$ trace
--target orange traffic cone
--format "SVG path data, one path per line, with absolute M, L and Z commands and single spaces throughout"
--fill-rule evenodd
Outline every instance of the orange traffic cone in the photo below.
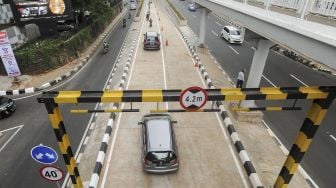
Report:
M 166 38 L 166 46 L 168 46 L 168 40 Z

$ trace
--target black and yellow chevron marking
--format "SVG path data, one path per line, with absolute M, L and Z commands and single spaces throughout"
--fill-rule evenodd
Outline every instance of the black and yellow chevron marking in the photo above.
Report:
M 60 111 L 56 103 L 46 103 L 46 106 L 49 105 L 49 107 L 47 107 L 50 120 L 56 136 L 58 144 L 68 171 L 73 184 L 75 188 L 81 188 L 83 187 L 79 172 L 76 163 L 76 161 L 73 154 L 68 136 L 61 116 Z
M 276 181 L 274 186 L 277 188 L 286 188 L 297 169 L 297 168 L 305 153 L 308 149 L 316 132 L 325 116 L 328 109 L 332 102 L 335 97 L 335 90 L 328 94 L 327 98 L 322 100 L 318 99 L 314 100 L 312 105 L 310 109 L 296 138 L 296 140 L 290 151 L 288 156 Z
M 110 113 L 125 112 L 139 112 L 139 109 L 109 109 L 97 110 L 81 109 L 74 109 L 69 111 L 72 113 Z
M 95 91 L 60 91 L 44 92 L 43 96 L 39 98 L 39 102 L 42 102 L 46 99 L 54 99 L 55 102 L 59 104 L 66 103 L 82 103 L 101 102 L 105 103 L 120 102 L 170 102 L 179 101 L 179 97 L 182 91 L 179 89 L 177 90 L 117 90 Z M 322 86 L 320 87 L 283 87 L 275 88 L 271 87 L 257 88 L 233 88 L 211 89 L 206 89 L 209 101 L 252 100 L 276 100 L 299 99 L 325 99 L 327 96 L 329 91 L 335 87 Z
M 286 111 L 297 110 L 301 110 L 301 107 L 256 107 L 246 108 L 234 107 L 230 109 L 233 111 L 243 111 L 247 112 L 248 111 Z
M 157 109 L 153 110 L 150 110 L 150 113 L 157 113 L 172 112 L 220 112 L 220 109 L 204 109 L 192 110 L 176 109 Z

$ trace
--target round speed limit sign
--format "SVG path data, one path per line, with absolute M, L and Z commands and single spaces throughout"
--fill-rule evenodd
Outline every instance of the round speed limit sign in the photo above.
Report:
M 40 175 L 44 178 L 50 181 L 58 181 L 62 179 L 63 178 L 63 174 L 62 170 L 56 167 L 52 166 L 45 166 L 40 169 Z
M 185 109 L 191 111 L 195 111 L 201 108 L 206 104 L 208 97 L 208 96 L 205 90 L 199 87 L 195 86 L 194 87 L 190 87 L 184 90 L 181 94 L 179 98 L 180 105 Z

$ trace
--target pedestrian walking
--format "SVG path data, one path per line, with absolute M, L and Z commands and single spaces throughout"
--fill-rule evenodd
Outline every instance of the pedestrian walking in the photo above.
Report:
M 150 14 L 149 10 L 146 14 L 146 19 L 148 22 Z
M 149 22 L 150 23 L 149 26 L 152 27 L 152 19 L 150 17 Z
M 243 87 L 244 79 L 244 75 L 245 71 L 243 68 L 238 74 L 236 88 L 242 88 Z

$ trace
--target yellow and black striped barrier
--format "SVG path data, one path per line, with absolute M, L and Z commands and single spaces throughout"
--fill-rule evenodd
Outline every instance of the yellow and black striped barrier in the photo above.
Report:
M 69 111 L 71 112 L 69 113 L 78 113 L 76 114 L 81 113 L 110 113 L 127 112 L 139 112 L 139 109 L 106 109 L 98 110 L 82 109 L 74 109 Z
M 38 100 L 43 103 L 43 99 L 53 99 L 55 103 L 62 104 L 90 103 L 99 102 L 105 103 L 120 102 L 175 102 L 179 101 L 179 97 L 183 90 L 110 90 L 106 90 L 104 91 L 54 91 L 44 92 L 42 96 Z M 211 89 L 205 89 L 208 96 L 208 101 L 229 101 L 236 100 L 234 101 L 247 100 L 276 100 L 299 99 L 326 99 L 329 91 L 336 88 L 329 86 L 321 86 L 319 87 L 284 87 L 274 88 L 270 87 L 258 88 L 233 88 Z
M 150 110 L 150 113 L 162 113 L 169 112 L 173 113 L 178 112 L 220 112 L 220 109 L 204 109 L 192 110 L 176 109 L 154 109 Z
M 295 143 L 291 149 L 284 165 L 274 185 L 277 188 L 283 188 L 287 187 L 305 153 L 308 149 L 312 140 L 328 109 L 332 103 L 336 95 L 336 86 L 320 86 L 318 87 L 281 87 L 275 88 L 271 87 L 255 88 L 232 88 L 210 89 L 205 89 L 208 96 L 207 101 L 230 101 L 253 100 L 277 100 L 300 99 L 312 99 L 313 103 L 296 139 Z M 95 91 L 53 91 L 43 92 L 42 96 L 38 98 L 38 103 L 44 103 L 48 112 L 50 120 L 54 130 L 61 151 L 71 179 L 75 187 L 83 187 L 82 183 L 65 128 L 58 106 L 58 104 L 96 103 L 144 102 L 178 102 L 181 94 L 183 90 L 179 89 L 173 90 L 117 90 Z M 285 110 L 297 110 L 298 107 L 264 107 L 259 109 L 253 108 L 241 108 L 240 110 L 250 111 L 253 110 L 278 111 Z M 203 109 L 192 111 L 177 109 L 157 109 L 150 112 L 207 112 L 216 111 L 219 109 Z M 77 109 L 79 110 L 72 110 L 73 113 L 114 112 L 122 112 L 122 109 L 100 110 Z M 132 111 L 138 109 L 131 109 Z
M 252 107 L 248 108 L 240 107 L 234 107 L 230 109 L 233 111 L 246 111 L 244 112 L 252 111 L 293 111 L 300 110 L 303 108 L 299 107 Z
M 82 188 L 83 186 L 82 182 L 77 165 L 76 161 L 74 157 L 73 152 L 71 148 L 70 141 L 63 122 L 58 105 L 51 100 L 49 100 L 49 101 L 45 103 L 46 108 L 48 112 L 49 118 L 50 120 L 56 136 L 58 144 L 66 165 L 66 167 L 70 176 L 70 178 L 75 188 Z

